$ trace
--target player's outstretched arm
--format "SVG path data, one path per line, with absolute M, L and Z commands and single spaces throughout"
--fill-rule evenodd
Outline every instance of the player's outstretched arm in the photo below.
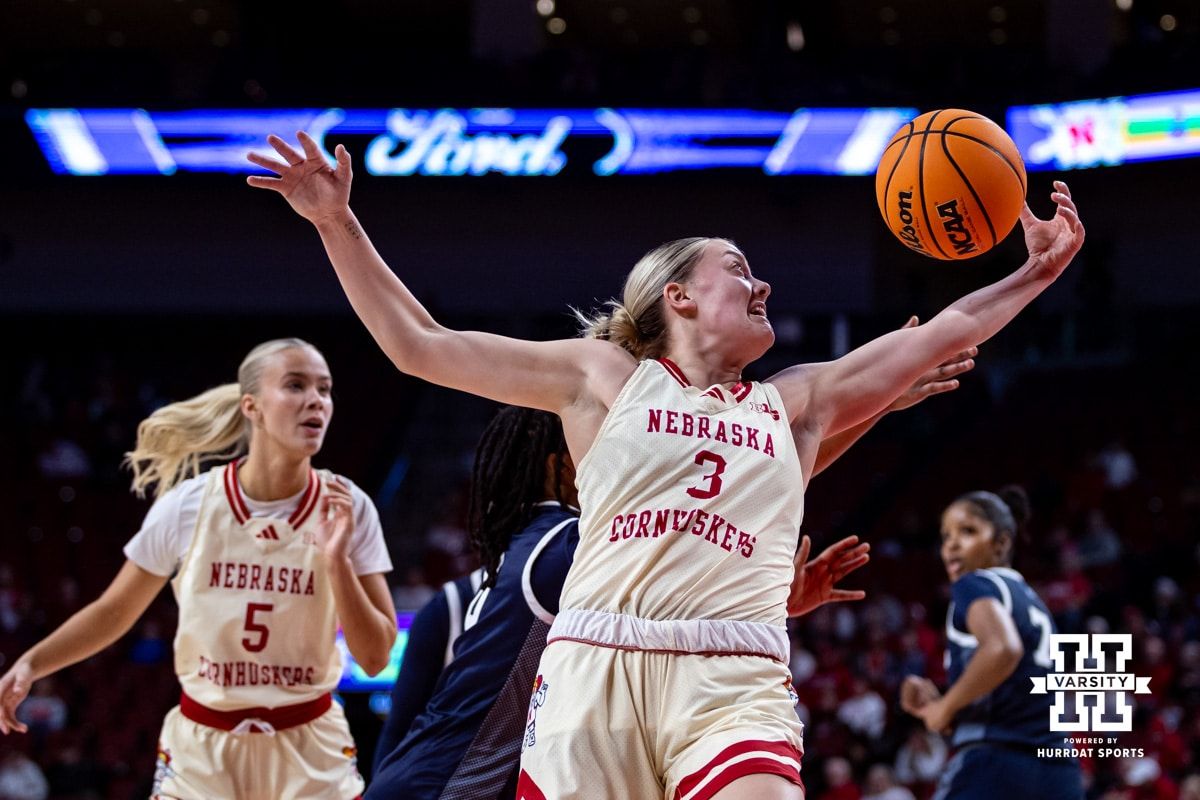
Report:
M 978 646 L 959 678 L 942 696 L 925 703 L 911 713 L 923 720 L 928 730 L 940 734 L 949 730 L 958 711 L 991 692 L 1014 672 L 1024 653 L 1024 648 L 1011 616 L 995 598 L 985 597 L 973 601 L 967 611 L 966 621 L 968 630 L 978 641 Z
M 861 423 L 824 439 L 820 443 L 815 462 L 809 474 L 810 479 L 821 473 L 839 458 L 888 413 L 909 408 L 932 396 L 955 390 L 959 385 L 958 377 L 975 366 L 974 357 L 979 352 L 975 346 L 954 355 L 945 362 L 923 374 L 918 380 L 881 412 Z M 901 329 L 915 327 L 919 324 L 918 317 L 912 316 Z
M 793 421 L 801 421 L 807 433 L 821 440 L 863 422 L 884 409 L 896 396 L 926 371 L 950 358 L 955 353 L 980 344 L 998 332 L 1064 271 L 1084 241 L 1084 230 L 1066 184 L 1055 181 L 1056 191 L 1050 194 L 1058 209 L 1050 220 L 1039 220 L 1026 206 L 1021 217 L 1030 258 L 1016 272 L 953 303 L 924 325 L 887 333 L 833 362 L 794 366 L 770 379 L 779 389 Z
M 378 254 L 348 204 L 353 170 L 348 152 L 339 144 L 335 150 L 336 166 L 331 168 L 313 138 L 300 131 L 301 152 L 276 136 L 267 137 L 280 159 L 250 153 L 248 160 L 278 176 L 249 176 L 249 185 L 279 192 L 297 213 L 315 225 L 350 303 L 381 348 L 401 371 L 432 382 L 504 402 L 556 412 L 581 400 L 588 390 L 588 377 L 614 363 L 632 365 L 632 357 L 611 343 L 590 340 L 567 340 L 552 342 L 531 342 L 482 333 L 454 331 L 440 326 Z
M 16 719 L 16 709 L 28 694 L 34 681 L 94 655 L 124 635 L 141 615 L 166 583 L 169 578 L 151 573 L 127 560 L 112 582 L 100 597 L 77 612 L 52 633 L 18 658 L 0 681 L 0 733 L 25 732 L 26 726 Z

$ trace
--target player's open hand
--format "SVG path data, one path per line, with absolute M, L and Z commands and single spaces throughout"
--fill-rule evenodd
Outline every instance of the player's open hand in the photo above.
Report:
M 835 585 L 850 573 L 866 564 L 869 560 L 870 544 L 860 543 L 857 536 L 849 536 L 828 547 L 812 562 L 807 561 L 811 546 L 811 538 L 805 534 L 801 541 L 800 548 L 794 560 L 794 576 L 787 604 L 787 612 L 790 617 L 801 616 L 827 603 L 860 600 L 866 596 L 865 591 L 838 589 Z
M 933 369 L 925 373 L 887 408 L 888 412 L 901 410 L 911 407 L 934 395 L 952 391 L 959 387 L 958 376 L 972 369 L 975 365 L 974 358 L 978 353 L 978 348 L 973 346 L 960 352 Z M 918 317 L 912 316 L 901 329 L 916 327 L 919 323 Z
M 352 174 L 350 156 L 340 143 L 335 149 L 336 169 L 331 167 L 315 141 L 307 133 L 301 131 L 296 134 L 304 152 L 299 152 L 278 136 L 269 135 L 267 141 L 283 160 L 279 160 L 252 152 L 246 155 L 248 161 L 274 173 L 279 177 L 247 176 L 247 183 L 253 187 L 273 190 L 281 194 L 298 214 L 315 223 L 345 210 L 348 206 Z
M 17 719 L 16 710 L 30 692 L 33 680 L 32 670 L 26 661 L 18 659 L 11 669 L 0 680 L 0 733 L 7 734 L 14 732 L 25 733 L 28 727 Z
M 1052 280 L 1063 272 L 1084 242 L 1085 231 L 1069 189 L 1063 181 L 1055 181 L 1051 199 L 1058 205 L 1054 216 L 1048 220 L 1041 220 L 1034 215 L 1027 204 L 1022 209 L 1020 219 L 1025 232 L 1025 238 L 1030 258 L 1035 261 L 1038 269 L 1047 273 Z
M 331 560 L 347 558 L 354 525 L 352 496 L 349 490 L 337 480 L 331 480 L 325 484 L 325 493 L 320 502 L 317 543 L 326 557 Z

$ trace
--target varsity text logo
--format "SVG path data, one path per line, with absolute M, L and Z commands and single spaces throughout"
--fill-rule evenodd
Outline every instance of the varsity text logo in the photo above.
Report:
M 1125 671 L 1132 654 L 1132 637 L 1128 634 L 1052 634 L 1049 641 L 1055 672 L 1043 677 L 1032 677 L 1032 694 L 1054 693 L 1054 702 L 1050 711 L 1050 731 L 1128 732 L 1132 730 L 1133 705 L 1127 693 L 1149 694 L 1150 677 L 1138 677 Z

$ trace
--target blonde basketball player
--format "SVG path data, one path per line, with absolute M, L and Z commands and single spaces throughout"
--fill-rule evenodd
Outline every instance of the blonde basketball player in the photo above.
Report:
M 340 706 L 330 700 L 342 669 L 334 638 L 339 621 L 351 653 L 372 674 L 385 667 L 395 635 L 394 612 L 383 574 L 391 569 L 376 511 L 368 497 L 348 480 L 312 469 L 310 460 L 320 449 L 333 412 L 331 374 L 321 353 L 299 339 L 280 339 L 254 347 L 239 368 L 238 381 L 157 410 L 139 426 L 136 449 L 128 454 L 138 495 L 153 485 L 158 496 L 141 529 L 125 547 L 127 561 L 105 593 L 20 657 L 0 682 L 0 732 L 25 731 L 15 711 L 35 680 L 91 656 L 126 633 L 169 579 L 180 609 L 174 663 L 182 690 L 181 701 L 164 720 L 156 766 L 153 797 L 187 799 L 356 798 L 365 787 L 356 767 L 356 749 Z M 230 462 L 198 475 L 202 463 L 216 459 Z
M 830 363 L 797 365 L 761 383 L 744 381 L 741 372 L 774 343 L 766 302 L 771 288 L 752 274 L 746 256 L 728 239 L 698 238 L 673 241 L 644 256 L 626 280 L 623 302 L 589 322 L 586 338 L 538 343 L 440 327 L 378 255 L 349 207 L 351 159 L 340 145 L 332 168 L 313 139 L 301 133 L 302 153 L 275 136 L 268 139 L 282 160 L 253 154 L 248 158 L 279 177 L 251 176 L 250 185 L 275 190 L 316 227 L 353 307 L 387 355 L 405 373 L 500 401 L 558 413 L 577 472 L 582 514 L 579 544 L 529 704 L 519 798 L 801 798 L 802 732 L 792 707 L 784 623 L 804 491 L 821 440 L 861 424 L 882 410 L 925 372 L 992 336 L 1060 275 L 1083 242 L 1083 230 L 1065 184 L 1055 184 L 1056 215 L 1046 222 L 1022 212 L 1030 259 L 1013 274 L 956 302 L 925 324 L 891 332 Z

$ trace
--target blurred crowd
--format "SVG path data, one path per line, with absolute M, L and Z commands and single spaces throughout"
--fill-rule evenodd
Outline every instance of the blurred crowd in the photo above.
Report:
M 945 742 L 899 709 L 897 690 L 904 675 L 918 674 L 943 683 L 944 621 L 949 588 L 936 552 L 940 509 L 963 491 L 1020 481 L 1030 493 L 1035 517 L 1017 547 L 1016 565 L 1044 599 L 1061 631 L 1131 633 L 1136 653 L 1129 671 L 1151 678 L 1151 695 L 1136 697 L 1135 725 L 1118 746 L 1143 749 L 1145 757 L 1085 762 L 1092 800 L 1200 800 L 1200 470 L 1197 427 L 1185 389 L 1144 390 L 1159 364 L 1048 368 L 985 363 L 959 392 L 887 420 L 811 485 L 805 527 L 818 547 L 853 532 L 873 543 L 872 563 L 848 583 L 868 589 L 866 601 L 825 607 L 793 623 L 791 668 L 807 730 L 804 775 L 812 800 L 919 800 L 929 797 L 949 755 Z M 135 352 L 64 361 L 55 353 L 26 355 L 15 364 L 15 391 L 0 398 L 1 477 L 11 517 L 0 559 L 0 668 L 101 591 L 120 566 L 122 545 L 139 525 L 148 503 L 131 498 L 119 462 L 141 419 L 165 399 L 185 396 L 157 364 L 144 364 Z M 20 712 L 31 732 L 0 739 L 0 799 L 146 797 L 162 715 L 178 699 L 171 659 L 175 606 L 165 592 L 128 637 L 96 657 L 39 683 Z M 395 465 L 359 447 L 330 453 L 339 468 L 377 496 L 397 566 L 391 578 L 397 609 L 418 609 L 441 583 L 475 566 L 464 528 L 465 482 L 473 438 L 466 434 L 451 459 L 458 476 L 420 505 L 403 491 L 377 491 L 394 479 Z M 379 427 L 357 412 L 339 417 L 330 439 L 361 443 Z M 373 445 L 405 449 L 413 481 L 425 455 L 402 435 Z M 330 358 L 336 375 L 360 365 Z M 376 731 L 356 728 L 360 741 Z

